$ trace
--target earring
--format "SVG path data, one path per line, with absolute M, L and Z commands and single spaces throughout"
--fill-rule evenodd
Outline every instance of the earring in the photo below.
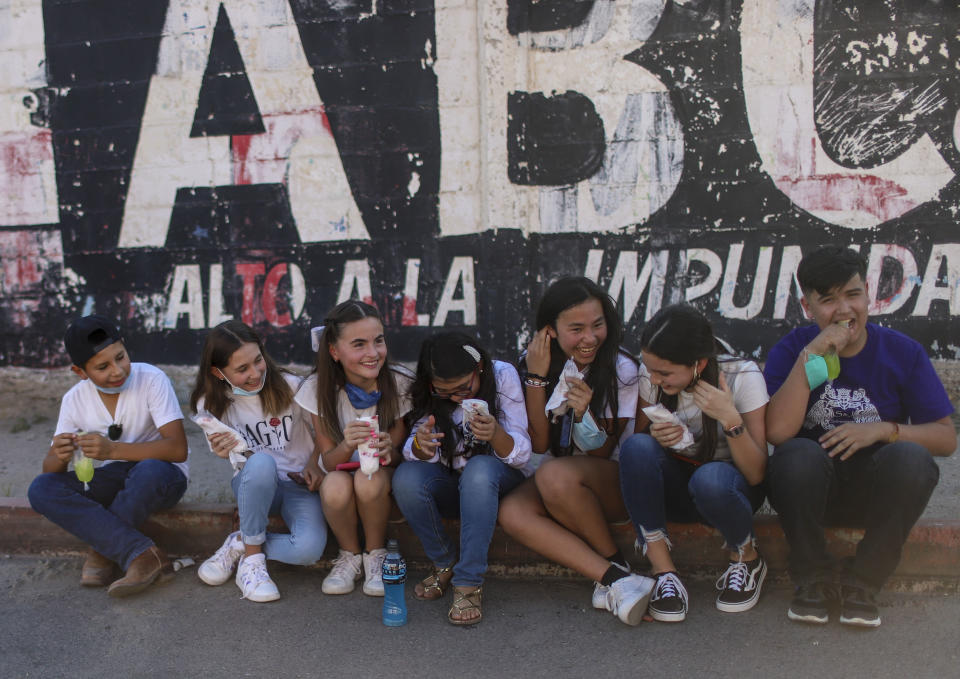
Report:
M 700 377 L 700 373 L 699 368 L 695 363 L 694 370 L 694 382 L 698 381 Z

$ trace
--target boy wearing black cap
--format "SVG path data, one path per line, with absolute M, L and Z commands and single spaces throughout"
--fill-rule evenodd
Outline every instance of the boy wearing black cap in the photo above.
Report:
M 120 597 L 141 591 L 172 571 L 167 556 L 137 528 L 154 512 L 174 506 L 186 490 L 188 449 L 182 421 L 183 415 L 169 378 L 156 367 L 143 363 L 131 363 L 116 325 L 101 315 L 81 317 L 69 326 L 65 339 L 66 349 L 73 363 L 71 370 L 82 379 L 63 396 L 55 436 L 43 463 L 43 473 L 32 482 L 28 494 L 31 505 L 39 513 L 92 546 L 82 569 L 81 584 L 85 586 L 107 586 L 110 595 Z M 103 462 L 87 485 L 66 470 L 75 453 Z M 125 571 L 124 577 L 114 580 L 115 564 Z

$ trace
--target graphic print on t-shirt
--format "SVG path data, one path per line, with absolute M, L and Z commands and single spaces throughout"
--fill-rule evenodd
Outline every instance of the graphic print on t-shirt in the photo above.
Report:
M 293 421 L 292 415 L 286 415 L 282 417 L 271 416 L 268 420 L 262 420 L 252 425 L 248 424 L 242 427 L 237 428 L 250 449 L 255 452 L 266 449 L 282 452 L 289 443 Z
M 808 411 L 804 425 L 804 429 L 816 429 L 827 431 L 847 422 L 861 423 L 866 422 L 877 422 L 882 421 L 878 410 L 867 395 L 865 389 L 836 388 L 829 383 L 824 386 L 823 392 Z

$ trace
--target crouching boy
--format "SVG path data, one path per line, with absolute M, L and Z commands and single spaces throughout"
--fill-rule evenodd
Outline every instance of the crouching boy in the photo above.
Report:
M 108 586 L 109 595 L 121 597 L 139 592 L 173 573 L 168 558 L 152 540 L 138 530 L 151 513 L 176 505 L 187 487 L 187 446 L 180 406 L 168 377 L 156 367 L 143 363 L 131 363 L 117 327 L 106 317 L 91 315 L 72 322 L 66 333 L 65 345 L 72 362 L 72 371 L 82 379 L 63 396 L 55 435 L 42 466 L 43 473 L 33 481 L 27 494 L 33 509 L 91 546 L 81 571 L 81 586 Z M 87 485 L 67 468 L 75 453 L 102 462 Z M 115 580 L 116 565 L 126 574 Z
M 789 568 L 796 590 L 787 614 L 792 621 L 827 623 L 830 606 L 839 592 L 840 623 L 875 628 L 881 622 L 875 596 L 899 563 L 902 547 L 938 481 L 940 471 L 930 455 L 951 455 L 958 441 L 950 419 L 953 407 L 922 346 L 903 334 L 868 322 L 869 297 L 865 280 L 866 262 L 856 251 L 835 246 L 820 249 L 803 258 L 796 274 L 803 294 L 802 305 L 815 324 L 795 329 L 771 349 L 764 372 L 771 400 L 766 412 L 767 439 L 777 447 L 768 466 L 769 498 L 778 513 L 790 548 Z M 838 570 L 826 547 L 823 529 L 824 524 L 860 526 L 866 529 L 853 557 Z

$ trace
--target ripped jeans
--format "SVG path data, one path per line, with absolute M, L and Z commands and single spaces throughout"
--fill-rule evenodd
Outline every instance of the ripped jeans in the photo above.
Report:
M 699 466 L 677 459 L 671 455 L 649 434 L 635 434 L 622 444 L 619 459 L 622 496 L 641 544 L 647 541 L 666 538 L 666 522 L 704 523 L 717 529 L 723 537 L 728 549 L 735 551 L 753 539 L 753 515 L 763 502 L 765 494 L 764 485 L 750 486 L 735 465 L 728 461 L 712 461 Z

